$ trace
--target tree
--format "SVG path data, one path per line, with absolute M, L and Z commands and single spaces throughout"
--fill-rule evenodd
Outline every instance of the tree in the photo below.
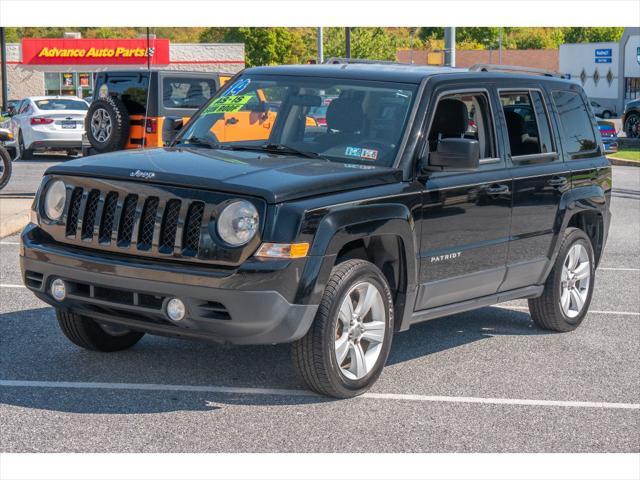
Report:
M 565 41 L 569 43 L 596 42 L 615 42 L 619 41 L 623 33 L 624 29 L 623 27 L 567 27 L 563 29 Z
M 356 27 L 351 29 L 351 56 L 355 58 L 373 59 L 380 60 L 395 60 L 396 54 L 398 44 L 397 39 L 389 34 L 384 28 L 370 28 Z M 324 48 L 326 57 L 345 57 L 345 32 L 344 28 L 325 28 L 325 43 Z

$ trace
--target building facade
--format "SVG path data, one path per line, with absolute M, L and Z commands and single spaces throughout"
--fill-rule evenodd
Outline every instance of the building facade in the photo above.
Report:
M 244 68 L 244 44 L 222 43 L 173 44 L 167 39 L 150 39 L 148 45 L 146 38 L 118 39 L 44 38 L 46 39 L 23 39 L 21 43 L 7 44 L 7 66 L 9 99 L 20 99 L 28 96 L 45 95 L 76 95 L 85 97 L 93 95 L 94 72 L 118 69 L 141 69 L 152 68 L 157 69 L 203 71 L 235 73 Z
M 582 85 L 588 97 L 603 106 L 621 114 L 626 102 L 640 97 L 640 27 L 625 28 L 622 38 L 619 42 L 610 42 L 571 44 L 565 44 L 560 46 L 560 71 L 571 75 L 572 80 Z

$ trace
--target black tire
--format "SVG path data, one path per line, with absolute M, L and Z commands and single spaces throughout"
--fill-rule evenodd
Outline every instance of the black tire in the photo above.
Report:
M 324 292 L 315 320 L 305 336 L 291 345 L 292 360 L 296 370 L 308 387 L 318 393 L 338 398 L 349 398 L 362 394 L 372 386 L 380 375 L 388 357 L 393 335 L 394 310 L 391 292 L 383 274 L 375 265 L 363 260 L 348 260 L 334 267 Z M 335 346 L 338 317 L 338 312 L 343 301 L 352 287 L 365 280 L 375 286 L 382 297 L 386 319 L 386 327 L 379 356 L 369 372 L 364 377 L 357 379 L 349 379 L 342 372 L 336 357 Z
M 593 248 L 589 237 L 580 229 L 569 227 L 565 232 L 554 266 L 545 282 L 543 294 L 537 298 L 529 299 L 528 303 L 531 316 L 536 325 L 544 329 L 562 332 L 568 332 L 577 328 L 587 314 L 595 285 L 595 265 Z M 562 270 L 569 251 L 576 243 L 582 244 L 587 251 L 590 267 L 590 278 L 587 296 L 581 311 L 576 317 L 571 318 L 565 314 L 561 306 L 561 298 Z
M 640 113 L 634 113 L 629 113 L 625 120 L 624 129 L 625 133 L 628 138 L 636 138 L 640 137 Z
M 89 107 L 85 120 L 85 130 L 88 140 L 98 153 L 105 153 L 124 149 L 128 141 L 130 132 L 130 121 L 127 109 L 123 102 L 117 97 L 110 97 L 101 98 L 94 100 Z M 107 137 L 103 139 L 98 139 L 94 134 L 91 127 L 93 117 L 99 110 L 103 111 L 111 125 L 111 129 Z
M 33 153 L 32 149 L 28 149 L 25 147 L 23 137 L 21 132 L 19 130 L 18 134 L 19 154 L 19 158 L 22 160 L 31 160 L 33 157 Z
M 108 333 L 103 326 L 87 317 L 71 312 L 56 309 L 56 314 L 58 322 L 62 331 L 69 340 L 75 344 L 85 349 L 104 352 L 110 352 L 122 350 L 129 348 L 134 345 L 144 336 L 143 332 L 130 331 L 122 329 L 122 332 L 116 335 Z
M 602 114 L 602 118 L 607 119 L 611 118 L 613 113 L 608 110 L 604 110 Z
M 6 149 L 0 146 L 0 191 L 7 185 L 11 176 L 12 170 L 12 162 L 11 157 Z

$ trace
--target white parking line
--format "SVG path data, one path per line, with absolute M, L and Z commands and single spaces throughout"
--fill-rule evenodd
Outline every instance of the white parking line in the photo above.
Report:
M 625 271 L 640 272 L 640 268 L 636 268 L 616 267 L 600 267 L 599 266 L 598 271 L 602 270 L 609 271 Z
M 24 380 L 0 380 L 0 387 L 88 389 L 129 390 L 154 391 L 171 391 L 254 395 L 277 396 L 292 396 L 299 397 L 304 396 L 321 397 L 313 392 L 303 390 L 215 386 L 179 385 L 121 383 L 77 382 L 32 381 Z M 392 400 L 422 402 L 470 403 L 481 404 L 511 405 L 528 406 L 589 408 L 612 409 L 640 409 L 640 404 L 628 403 L 577 401 L 567 401 L 499 398 L 465 397 L 421 395 L 414 394 L 366 393 L 358 398 L 381 400 Z
M 640 316 L 640 312 L 617 311 L 599 310 L 595 310 L 589 309 L 588 313 L 601 314 L 619 315 L 636 316 Z M 529 308 L 525 306 L 517 306 L 497 304 L 492 306 L 494 307 L 511 310 L 524 311 L 528 312 Z
M 20 243 L 19 242 L 1 241 L 0 240 L 0 245 L 20 245 Z
M 23 285 L 17 284 L 0 284 L 0 288 L 18 288 L 25 289 L 27 288 Z

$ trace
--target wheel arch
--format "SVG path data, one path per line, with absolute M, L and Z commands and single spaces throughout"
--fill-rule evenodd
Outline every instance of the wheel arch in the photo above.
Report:
M 342 207 L 329 212 L 320 223 L 309 253 L 310 258 L 322 259 L 318 268 L 312 295 L 314 303 L 321 297 L 333 267 L 344 261 L 357 258 L 369 261 L 380 268 L 388 282 L 393 294 L 396 320 L 394 327 L 397 331 L 404 324 L 404 317 L 407 313 L 406 305 L 411 304 L 410 299 L 415 297 L 415 286 L 417 281 L 416 254 L 416 227 L 408 207 L 400 204 L 378 204 Z

